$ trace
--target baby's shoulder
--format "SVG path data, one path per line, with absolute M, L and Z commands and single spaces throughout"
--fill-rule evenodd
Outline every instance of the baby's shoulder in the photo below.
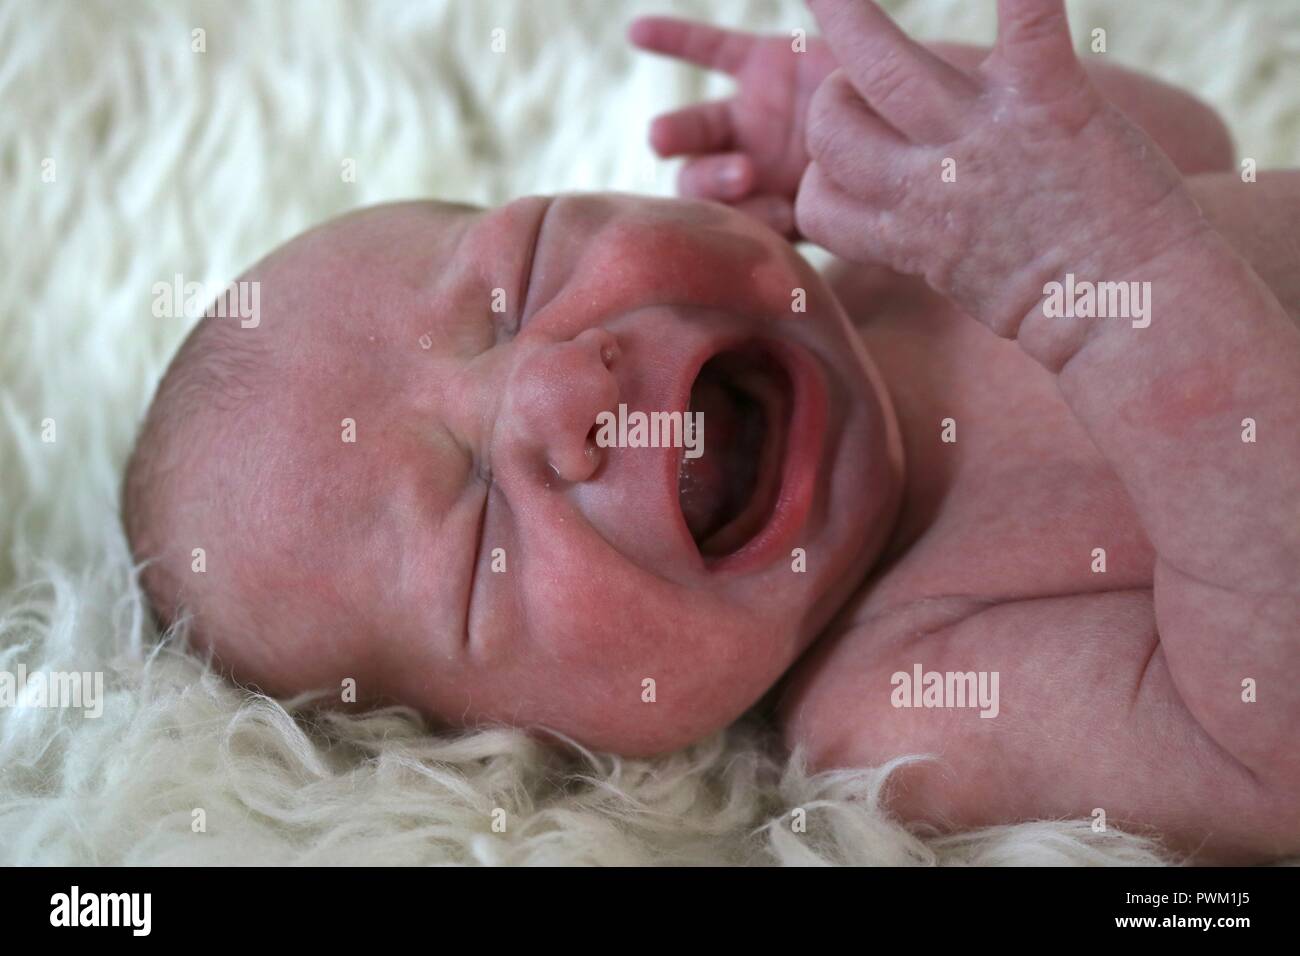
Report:
M 836 631 L 825 635 L 791 675 L 783 697 L 781 711 L 787 738 L 804 745 L 817 766 L 871 766 L 905 753 L 928 753 L 963 764 L 978 750 L 1026 732 L 1051 733 L 1047 725 L 1058 722 L 1058 740 L 1111 732 L 1117 704 L 1126 712 L 1158 643 L 1150 590 L 1138 589 L 1090 594 L 1046 595 L 1006 600 L 971 594 L 934 595 L 887 607 L 868 600 Z M 1013 760 L 1004 769 L 1014 773 L 1021 769 Z
M 1092 817 L 1095 823 L 1143 820 L 1169 834 L 1175 843 L 1192 850 L 1211 835 L 1231 846 L 1262 838 L 1274 848 L 1300 840 L 1300 822 L 1278 794 L 1267 792 L 1211 739 L 1180 699 L 1158 638 L 1151 590 L 1137 589 L 997 601 L 966 595 L 937 595 L 859 616 L 820 642 L 792 673 L 781 697 L 778 716 L 787 746 L 799 748 L 814 769 L 880 766 L 901 757 L 915 757 L 894 772 L 885 798 L 891 810 L 904 820 L 942 827 L 970 828 L 1036 818 Z

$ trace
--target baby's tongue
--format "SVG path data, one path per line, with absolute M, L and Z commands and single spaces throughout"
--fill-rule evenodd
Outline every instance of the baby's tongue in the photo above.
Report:
M 759 434 L 751 434 L 757 427 L 761 433 L 761 420 L 756 422 L 753 408 L 742 411 L 732 390 L 714 378 L 701 375 L 692 390 L 690 412 L 702 414 L 703 433 L 702 454 L 695 458 L 683 457 L 679 466 L 679 493 L 682 510 L 689 529 L 697 543 L 702 542 L 728 522 L 744 504 L 752 490 L 757 467 Z

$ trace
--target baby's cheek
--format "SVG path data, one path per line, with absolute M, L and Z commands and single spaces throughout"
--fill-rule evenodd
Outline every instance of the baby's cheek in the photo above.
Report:
M 589 682 L 616 681 L 640 691 L 645 680 L 676 687 L 680 694 L 714 694 L 731 682 L 752 683 L 754 666 L 765 666 L 765 654 L 753 628 L 740 623 L 743 615 L 707 590 L 672 585 L 635 568 L 622 575 L 617 570 L 588 565 L 540 576 L 530 585 L 529 631 L 533 642 L 574 677 Z
M 560 663 L 580 670 L 606 674 L 655 658 L 666 645 L 664 633 L 683 623 L 663 599 L 659 585 L 635 581 L 640 575 L 621 573 L 608 556 L 598 561 L 549 555 L 545 567 L 538 567 L 526 583 L 525 617 L 532 642 Z

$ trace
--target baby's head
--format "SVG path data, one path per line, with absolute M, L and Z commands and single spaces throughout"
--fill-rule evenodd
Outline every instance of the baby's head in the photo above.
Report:
M 237 678 L 279 695 L 332 687 L 353 677 L 360 698 L 403 702 L 451 723 L 545 726 L 599 748 L 640 755 L 679 747 L 729 723 L 773 685 L 860 584 L 890 528 L 899 493 L 897 440 L 887 402 L 842 310 L 814 270 L 774 233 L 721 205 L 616 195 L 524 198 L 492 211 L 422 201 L 363 210 L 301 235 L 252 268 L 243 280 L 259 283 L 260 322 L 206 317 L 179 351 L 158 390 L 126 475 L 124 521 L 159 619 L 192 616 L 193 634 Z M 702 413 L 702 456 L 680 447 L 597 447 L 597 415 L 623 406 L 627 445 L 638 444 L 636 413 Z

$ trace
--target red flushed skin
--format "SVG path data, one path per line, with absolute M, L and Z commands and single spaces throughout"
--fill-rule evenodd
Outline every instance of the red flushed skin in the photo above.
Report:
M 889 402 L 841 308 L 815 271 L 781 238 L 737 212 L 709 203 L 602 194 L 523 198 L 491 212 L 421 202 L 380 207 L 337 220 L 286 245 L 245 277 L 262 281 L 260 337 L 275 366 L 253 416 L 262 432 L 254 444 L 232 433 L 247 472 L 232 506 L 231 562 L 215 562 L 213 588 L 240 599 L 198 608 L 208 644 L 237 675 L 282 694 L 357 678 L 362 699 L 394 699 L 457 725 L 509 724 L 558 732 L 588 746 L 639 756 L 678 748 L 728 724 L 773 686 L 861 582 L 893 525 L 901 487 L 901 451 Z M 767 529 L 732 559 L 706 563 L 689 535 L 677 500 L 677 448 L 604 448 L 588 454 L 587 435 L 602 410 L 685 411 L 698 368 L 718 351 L 755 340 L 782 357 L 796 386 L 781 500 Z M 357 442 L 340 442 L 339 422 L 356 421 Z M 807 310 L 791 309 L 802 288 Z

